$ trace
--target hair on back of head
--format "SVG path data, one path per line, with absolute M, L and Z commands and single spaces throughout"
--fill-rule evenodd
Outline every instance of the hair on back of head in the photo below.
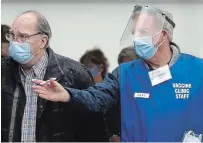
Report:
M 109 64 L 107 59 L 102 51 L 99 47 L 94 47 L 93 49 L 89 50 L 86 51 L 84 55 L 80 58 L 80 61 L 83 65 L 85 62 L 85 61 L 89 63 L 90 62 L 97 65 L 101 65 L 99 64 L 103 65 L 102 77 L 104 78 L 106 74 L 108 71 Z

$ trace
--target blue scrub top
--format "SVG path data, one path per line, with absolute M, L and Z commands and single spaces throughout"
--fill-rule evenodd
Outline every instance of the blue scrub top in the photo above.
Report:
M 143 61 L 141 60 L 134 61 L 130 63 L 124 64 L 121 68 L 121 119 L 121 140 L 128 142 L 132 141 L 136 142 L 181 142 L 186 131 L 193 130 L 195 134 L 203 134 L 203 61 L 195 57 L 185 54 L 180 54 L 180 56 L 176 63 L 169 69 L 173 78 L 169 80 L 154 86 L 151 85 L 150 79 L 148 74 L 149 70 L 145 65 Z M 150 98 L 135 97 L 134 95 L 141 93 L 148 94 Z

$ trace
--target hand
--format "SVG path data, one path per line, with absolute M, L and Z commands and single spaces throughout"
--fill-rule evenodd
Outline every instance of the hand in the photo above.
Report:
M 40 80 L 34 79 L 33 78 L 32 82 L 37 85 L 34 85 L 33 87 L 33 91 L 37 93 L 41 98 L 52 101 L 59 102 L 57 101 L 64 102 L 68 102 L 70 100 L 70 96 L 68 92 L 56 81 L 53 80 L 55 79 L 50 79 L 50 81 L 48 82 Z
M 110 142 L 120 142 L 120 137 L 116 135 L 114 135 L 110 138 Z

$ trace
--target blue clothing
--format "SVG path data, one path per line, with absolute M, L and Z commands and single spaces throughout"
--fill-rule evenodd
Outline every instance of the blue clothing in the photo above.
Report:
M 148 73 L 149 71 L 142 60 L 133 61 L 136 66 L 132 67 L 131 64 L 133 63 L 126 64 L 121 67 L 121 103 L 121 133 L 122 141 L 131 142 L 129 141 L 142 142 L 181 142 L 183 138 L 185 132 L 191 130 L 195 132 L 193 133 L 199 134 L 203 134 L 203 63 L 201 66 L 201 62 L 195 58 L 185 54 L 181 54 L 179 58 L 175 64 L 170 68 L 172 79 L 152 87 Z M 137 94 L 142 93 L 149 94 L 149 98 L 144 98 L 134 97 L 135 93 Z M 199 73 L 198 71 L 194 69 L 198 69 Z
M 76 101 L 82 103 L 89 109 L 93 111 L 99 111 L 106 112 L 111 106 L 120 104 L 120 97 L 121 99 L 121 141 L 149 141 L 147 142 L 156 141 L 181 141 L 185 131 L 190 130 L 194 131 L 197 134 L 203 133 L 203 64 L 203 60 L 190 55 L 180 54 L 179 58 L 175 64 L 171 68 L 172 79 L 153 87 L 151 85 L 148 74 L 148 69 L 142 61 L 138 60 L 128 63 L 122 65 L 115 70 L 114 70 L 112 74 L 108 74 L 103 82 L 90 87 L 86 90 L 79 90 L 68 88 L 66 88 L 72 97 L 72 101 Z M 151 94 L 150 95 L 149 99 L 142 99 L 134 98 L 134 92 L 142 93 L 142 92 Z M 183 88 L 179 88 L 179 83 L 188 84 L 189 91 L 185 92 L 189 95 L 188 99 L 183 99 L 188 96 L 178 92 L 183 92 Z M 191 88 L 189 88 L 189 84 L 191 84 Z

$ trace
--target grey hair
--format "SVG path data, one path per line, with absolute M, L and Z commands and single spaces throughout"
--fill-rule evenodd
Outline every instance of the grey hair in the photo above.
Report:
M 172 41 L 173 39 L 173 31 L 174 29 L 172 25 L 166 20 L 165 21 L 163 26 L 163 30 L 164 29 L 168 31 L 169 39 L 169 41 Z M 163 10 L 159 10 L 164 14 L 172 21 L 173 21 L 173 17 L 172 14 L 166 11 Z
M 38 12 L 33 10 L 31 10 L 23 12 L 20 16 L 24 14 L 31 13 L 36 15 L 37 19 L 37 30 L 42 34 L 46 35 L 48 37 L 48 41 L 45 46 L 47 48 L 49 45 L 49 40 L 51 39 L 52 35 L 51 29 L 49 24 L 47 20 L 42 14 Z
M 119 54 L 118 59 L 118 64 L 122 63 L 123 58 L 128 57 L 132 60 L 134 60 L 138 59 L 138 57 L 135 51 L 135 50 L 134 46 L 128 46 L 130 47 L 123 48 Z
M 160 20 L 160 16 L 161 15 L 157 14 L 157 10 L 161 12 L 160 13 L 164 14 L 166 16 L 172 21 L 173 21 L 173 17 L 172 14 L 164 10 L 156 8 L 150 8 L 145 11 L 146 12 L 151 15 L 154 15 L 157 20 L 158 28 L 160 28 L 160 24 L 161 24 L 163 23 L 158 20 Z M 173 31 L 174 29 L 172 25 L 165 19 L 164 21 L 163 30 L 164 28 L 167 32 L 168 30 L 169 41 L 172 41 L 173 37 Z M 136 16 L 137 14 L 138 13 L 139 13 L 142 8 L 142 6 L 136 6 L 134 9 L 132 18 Z M 162 28 L 162 25 L 161 26 Z

